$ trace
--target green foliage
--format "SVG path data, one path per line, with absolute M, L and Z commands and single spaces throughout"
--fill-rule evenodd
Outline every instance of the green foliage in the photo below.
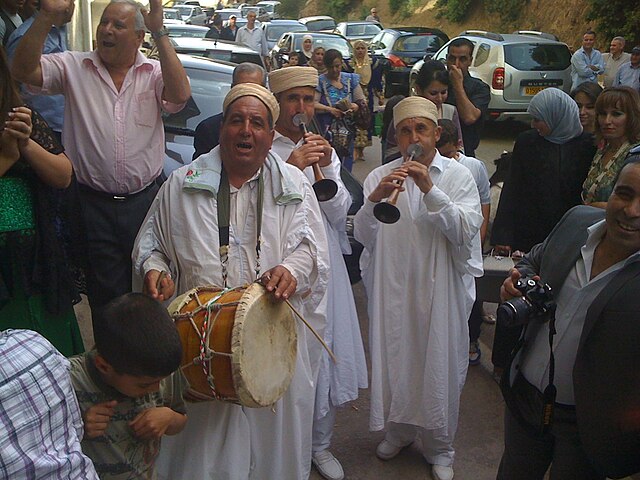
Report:
M 588 0 L 590 7 L 587 16 L 587 20 L 597 22 L 597 30 L 600 34 L 604 34 L 605 38 L 610 39 L 616 36 L 623 36 L 626 41 L 626 50 L 629 50 L 632 46 L 640 44 L 640 9 L 628 0 Z
M 280 0 L 281 2 L 280 8 L 282 17 L 285 18 L 299 18 L 301 9 L 305 6 L 305 0 Z
M 484 0 L 484 7 L 486 12 L 498 15 L 504 25 L 515 23 L 520 16 L 521 12 L 528 0 Z
M 438 19 L 443 17 L 454 23 L 461 23 L 465 18 L 471 6 L 471 0 L 437 0 L 436 7 L 438 10 Z
M 332 16 L 337 22 L 347 20 L 349 11 L 351 10 L 351 0 L 327 0 L 320 3 L 322 4 L 320 6 L 321 11 L 319 14 Z

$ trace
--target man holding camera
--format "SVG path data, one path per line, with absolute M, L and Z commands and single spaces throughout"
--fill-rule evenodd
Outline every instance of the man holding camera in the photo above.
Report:
M 640 219 L 640 149 L 636 149 L 620 172 L 605 211 L 585 206 L 575 207 L 565 215 L 544 242 L 535 246 L 512 271 L 501 290 L 502 299 L 509 302 L 500 306 L 498 321 L 525 322 L 525 329 L 512 361 L 501 381 L 507 407 L 505 414 L 505 448 L 497 479 L 541 480 L 551 464 L 550 480 L 622 478 L 640 470 L 640 351 L 636 345 L 640 336 Z M 551 288 L 550 292 L 543 289 L 544 282 Z

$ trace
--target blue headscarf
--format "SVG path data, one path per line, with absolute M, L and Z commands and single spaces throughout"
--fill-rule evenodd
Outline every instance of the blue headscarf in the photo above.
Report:
M 567 94 L 563 91 L 556 88 L 547 88 L 538 93 L 533 97 L 527 110 L 533 117 L 541 120 L 547 124 L 551 131 L 550 135 L 543 137 L 547 140 L 556 144 L 563 144 L 580 135 L 583 130 L 579 118 L 579 110 L 574 100 Z

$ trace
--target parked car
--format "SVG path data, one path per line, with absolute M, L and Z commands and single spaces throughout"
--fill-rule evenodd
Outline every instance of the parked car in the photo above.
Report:
M 170 25 L 165 25 L 169 32 L 169 37 L 176 38 L 204 38 L 209 29 L 208 27 L 201 26 L 197 25 L 177 24 L 172 24 Z
M 519 119 L 526 121 L 530 118 L 526 111 L 532 97 L 544 88 L 553 87 L 559 88 L 568 93 L 571 89 L 571 54 L 568 46 L 553 35 L 536 31 L 521 31 L 510 34 L 499 34 L 483 31 L 464 31 L 457 38 L 466 38 L 474 44 L 473 62 L 469 69 L 471 75 L 481 79 L 490 86 L 491 96 L 489 107 L 489 117 L 494 120 Z M 446 62 L 448 42 L 435 54 L 434 59 Z M 412 86 L 423 62 L 418 62 L 413 67 L 410 81 Z
M 200 6 L 190 5 L 175 5 L 174 8 L 179 12 L 181 16 L 183 21 L 188 24 L 196 25 L 200 25 L 205 26 L 207 19 L 206 15 Z
M 308 30 L 312 31 L 333 32 L 335 30 L 336 24 L 335 20 L 329 16 L 311 16 L 300 18 L 298 21 L 303 24 L 306 25 Z
M 362 40 L 368 43 L 374 37 L 382 30 L 382 26 L 378 22 L 351 21 L 346 22 L 340 22 L 333 31 L 347 38 L 347 40 L 353 44 L 355 41 Z
M 296 53 L 302 51 L 302 43 L 304 35 L 312 35 L 314 48 L 321 45 L 325 50 L 332 49 L 336 49 L 340 51 L 348 69 L 349 68 L 353 52 L 351 45 L 345 38 L 340 35 L 332 33 L 314 32 L 302 32 L 291 32 L 283 34 L 276 44 L 270 52 L 271 64 L 276 68 L 282 67 L 283 63 L 288 62 L 290 54 L 294 52 Z
M 180 60 L 190 81 L 192 95 L 184 109 L 178 113 L 163 115 L 165 135 L 165 152 L 163 176 L 168 177 L 174 170 L 190 163 L 194 152 L 193 143 L 196 128 L 200 122 L 209 117 L 221 113 L 224 98 L 230 89 L 234 65 L 224 62 L 178 54 Z M 351 245 L 352 253 L 344 257 L 352 284 L 360 280 L 359 259 L 363 246 L 353 238 L 353 217 L 363 203 L 363 189 L 361 184 L 347 171 L 343 168 L 341 172 L 342 179 L 352 198 L 352 204 L 347 216 L 347 234 Z
M 166 177 L 174 170 L 191 162 L 194 151 L 193 142 L 196 128 L 201 121 L 211 116 L 221 112 L 224 99 L 231 87 L 233 69 L 236 66 L 230 63 L 182 54 L 177 54 L 190 81 L 192 95 L 184 109 L 177 113 L 163 115 L 166 146 L 163 172 Z
M 271 20 L 270 19 L 269 15 L 264 7 L 252 6 L 248 5 L 241 8 L 241 14 L 243 18 L 247 17 L 248 13 L 252 11 L 256 13 L 256 19 L 261 22 L 267 21 Z
M 277 42 L 284 33 L 300 31 L 307 31 L 306 26 L 295 20 L 273 20 L 271 21 L 262 23 L 261 27 L 265 32 L 269 50 L 270 50 L 275 46 Z
M 236 15 L 237 19 L 243 18 L 240 9 L 236 8 L 223 8 L 225 9 L 216 10 L 215 13 L 221 17 L 223 21 L 224 22 L 228 21 L 229 17 L 232 15 Z
M 449 38 L 438 29 L 430 29 L 417 33 L 394 29 L 383 29 L 370 42 L 370 50 L 373 57 L 379 59 L 387 59 L 388 65 L 383 75 L 385 89 L 384 94 L 388 98 L 398 94 L 407 95 L 409 91 L 409 77 L 412 65 L 428 56 L 435 54 Z
M 239 45 L 235 43 L 217 39 L 201 38 L 169 38 L 176 52 L 179 53 L 225 61 L 237 64 L 245 62 L 250 62 L 264 67 L 263 59 L 259 53 L 249 48 Z M 157 50 L 155 47 L 148 56 L 153 58 L 157 57 Z
M 275 20 L 281 18 L 280 9 L 281 2 L 273 0 L 263 0 L 265 1 L 260 1 L 255 5 L 264 8 L 269 16 L 270 20 Z
M 165 26 L 178 24 L 179 25 L 184 25 L 185 23 L 181 16 L 179 10 L 172 8 L 163 8 L 163 23 Z

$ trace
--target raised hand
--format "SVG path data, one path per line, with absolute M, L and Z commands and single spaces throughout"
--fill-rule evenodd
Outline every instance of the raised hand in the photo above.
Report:
M 145 25 L 150 32 L 158 32 L 162 29 L 163 25 L 163 9 L 161 0 L 150 0 L 149 4 L 150 8 L 150 12 L 143 8 L 141 11 L 145 21 Z
M 71 12 L 73 12 L 74 6 L 74 0 L 40 0 L 40 11 L 48 16 L 52 24 L 60 26 L 67 22 Z

